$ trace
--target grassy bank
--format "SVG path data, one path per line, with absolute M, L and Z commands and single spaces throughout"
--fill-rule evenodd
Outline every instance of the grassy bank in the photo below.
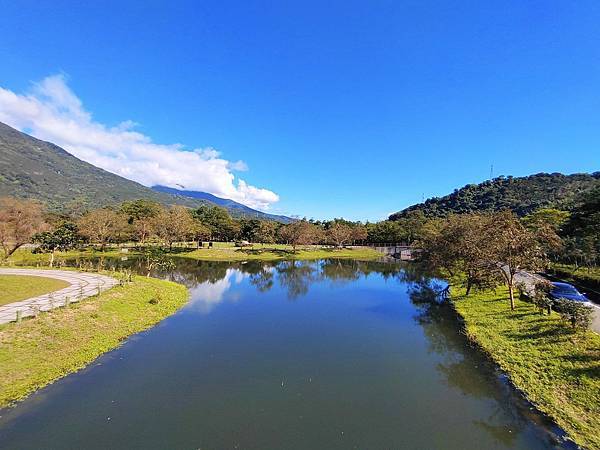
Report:
M 188 295 L 186 288 L 175 283 L 143 277 L 134 277 L 132 283 L 114 288 L 101 294 L 65 308 L 56 309 L 19 324 L 13 323 L 0 326 L 0 407 L 4 407 L 63 376 L 82 368 L 102 354 L 118 346 L 128 336 L 151 327 L 180 308 L 187 301 Z
M 464 318 L 467 336 L 479 345 L 510 377 L 513 383 L 542 411 L 550 416 L 578 443 L 588 448 L 600 448 L 600 349 L 600 336 L 592 332 L 574 334 L 560 320 L 556 312 L 550 316 L 540 315 L 531 304 L 517 300 L 516 311 L 510 311 L 507 290 L 503 288 L 494 292 L 472 294 L 466 298 L 462 289 L 452 289 L 452 296 L 457 312 Z
M 304 260 L 312 260 L 328 258 L 343 258 L 365 260 L 371 260 L 381 258 L 382 254 L 371 248 L 350 248 L 310 247 L 294 249 L 290 246 L 278 244 L 268 245 L 254 245 L 250 247 L 239 248 L 227 243 L 217 243 L 213 248 L 204 248 L 193 250 L 174 248 L 172 253 L 168 253 L 169 256 L 210 261 L 236 261 L 259 260 L 269 261 L 289 259 Z M 101 252 L 96 250 L 89 249 L 64 252 L 56 252 L 55 257 L 58 265 L 61 259 L 75 258 L 112 257 L 121 257 L 126 255 L 135 256 L 144 253 L 130 248 L 126 254 L 115 248 Z M 47 254 L 35 254 L 27 249 L 17 251 L 4 263 L 9 265 L 48 266 L 51 256 Z
M 552 264 L 549 269 L 549 273 L 553 274 L 568 281 L 571 281 L 595 289 L 600 289 L 600 267 L 583 267 L 566 264 Z
M 57 279 L 33 276 L 11 275 L 0 275 L 0 306 L 6 304 L 41 295 L 68 287 L 69 283 Z

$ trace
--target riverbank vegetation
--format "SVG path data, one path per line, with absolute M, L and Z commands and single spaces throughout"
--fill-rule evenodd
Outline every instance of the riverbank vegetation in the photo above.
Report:
M 6 304 L 41 295 L 68 287 L 69 283 L 58 279 L 34 276 L 10 275 L 0 275 L 0 306 Z
M 509 291 L 505 287 L 492 291 L 480 291 L 466 296 L 464 288 L 456 287 L 450 292 L 453 303 L 458 313 L 464 318 L 467 336 L 485 351 L 510 378 L 512 382 L 537 408 L 551 417 L 579 444 L 587 448 L 600 448 L 600 350 L 600 335 L 589 331 L 573 332 L 568 324 L 562 321 L 558 314 L 541 315 L 533 304 L 516 299 L 514 312 L 505 306 Z
M 188 299 L 187 289 L 179 284 L 135 275 L 130 283 L 116 287 L 68 307 L 56 309 L 19 323 L 11 323 L 0 326 L 0 407 L 4 407 L 67 374 L 81 369 L 102 354 L 118 346 L 129 336 L 149 328 L 179 309 Z

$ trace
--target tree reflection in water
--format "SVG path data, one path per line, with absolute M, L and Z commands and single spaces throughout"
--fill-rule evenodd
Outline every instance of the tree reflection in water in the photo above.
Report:
M 437 365 L 437 369 L 448 385 L 459 390 L 463 394 L 480 399 L 493 405 L 491 414 L 484 420 L 472 421 L 476 426 L 484 430 L 496 441 L 504 446 L 511 447 L 520 433 L 533 421 L 552 431 L 546 437 L 548 448 L 569 448 L 565 442 L 560 442 L 563 433 L 546 419 L 509 385 L 506 379 L 491 362 L 484 357 L 480 351 L 470 345 L 453 310 L 441 294 L 445 288 L 444 284 L 413 272 L 414 277 L 409 288 L 409 297 L 418 311 L 414 318 L 422 328 L 428 342 L 428 350 L 439 355 L 444 360 Z

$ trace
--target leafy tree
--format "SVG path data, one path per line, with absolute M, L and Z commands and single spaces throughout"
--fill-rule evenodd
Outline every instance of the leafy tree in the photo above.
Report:
M 397 221 L 382 221 L 377 223 L 371 223 L 366 225 L 368 237 L 367 238 L 369 242 L 378 243 L 392 243 L 405 241 L 406 236 L 405 231 L 401 223 Z
M 108 243 L 116 241 L 124 234 L 127 228 L 127 220 L 125 216 L 111 209 L 105 208 L 101 208 L 89 212 L 80 218 L 77 224 L 80 234 L 90 242 L 100 244 L 102 252 Z
M 592 190 L 582 196 L 578 205 L 573 211 L 569 219 L 564 227 L 563 234 L 566 238 L 566 244 L 569 256 L 577 262 L 579 261 L 588 266 L 598 262 L 600 255 L 600 186 Z
M 211 240 L 218 240 L 229 241 L 234 240 L 240 231 L 240 226 L 229 214 L 225 209 L 215 206 L 206 206 L 204 205 L 192 211 L 192 216 L 206 226 L 207 226 L 211 233 Z
M 185 207 L 177 205 L 163 211 L 153 219 L 158 237 L 168 246 L 171 252 L 173 242 L 184 241 L 190 238 L 196 239 L 205 229 L 201 229 L 199 224 L 194 219 L 189 209 Z
M 544 208 L 535 211 L 526 216 L 522 219 L 525 226 L 531 229 L 536 229 L 546 227 L 551 229 L 557 233 L 561 230 L 564 225 L 568 220 L 570 216 L 569 212 L 556 209 Z
M 341 247 L 349 243 L 353 240 L 353 227 L 347 224 L 341 222 L 335 221 L 326 231 L 326 236 L 327 240 L 334 244 L 338 247 Z
M 278 226 L 277 222 L 267 221 L 260 221 L 259 227 L 254 233 L 254 242 L 262 243 L 266 244 L 275 243 L 276 237 Z
M 514 213 L 510 211 L 491 214 L 489 223 L 487 240 L 491 258 L 495 268 L 503 277 L 509 290 L 510 306 L 513 311 L 515 307 L 514 297 L 515 279 L 516 274 L 521 271 L 535 271 L 544 267 L 547 260 L 546 248 L 551 241 L 559 239 L 555 234 L 551 235 L 548 230 L 541 230 L 531 231 L 524 226 Z
M 573 330 L 582 329 L 584 330 L 589 328 L 593 319 L 593 309 L 592 307 L 580 302 L 566 299 L 559 299 L 555 301 L 556 308 L 562 319 L 571 325 Z
M 422 228 L 422 236 L 418 244 L 422 249 L 420 257 L 420 261 L 431 268 L 443 268 L 452 276 L 459 273 L 464 275 L 460 282 L 466 289 L 467 297 L 473 288 L 480 289 L 492 288 L 500 284 L 501 279 L 496 269 L 496 265 L 490 252 L 491 249 L 487 232 L 491 219 L 486 215 L 466 214 L 464 215 L 451 215 L 443 220 L 434 221 Z
M 80 241 L 80 237 L 78 233 L 78 228 L 76 224 L 71 222 L 61 222 L 54 230 L 42 232 L 37 234 L 32 237 L 32 241 L 39 244 L 39 250 L 45 252 L 50 252 L 51 254 L 50 267 L 53 267 L 55 255 L 55 251 L 66 251 L 77 246 Z
M 542 315 L 546 309 L 548 314 L 551 314 L 551 309 L 553 304 L 553 300 L 548 296 L 553 287 L 551 283 L 545 280 L 541 281 L 536 282 L 532 294 L 532 301 L 539 310 Z
M 164 209 L 158 202 L 142 199 L 122 203 L 119 211 L 127 217 L 127 222 L 133 227 L 135 236 L 143 244 L 150 236 L 156 232 L 155 227 L 156 223 L 153 219 L 159 215 Z
M 367 228 L 363 225 L 359 223 L 355 225 L 352 229 L 352 240 L 355 242 L 359 242 L 366 241 L 368 237 L 368 233 Z
M 288 224 L 280 228 L 279 233 L 279 237 L 284 243 L 292 245 L 293 249 L 296 250 L 297 245 L 309 245 L 319 241 L 321 237 L 321 231 L 319 227 L 305 220 L 301 220 Z
M 43 231 L 49 226 L 45 223 L 43 207 L 38 202 L 30 200 L 21 200 L 10 197 L 0 198 L 0 245 L 2 246 L 4 258 L 7 258 L 23 245 L 30 242 L 33 235 Z

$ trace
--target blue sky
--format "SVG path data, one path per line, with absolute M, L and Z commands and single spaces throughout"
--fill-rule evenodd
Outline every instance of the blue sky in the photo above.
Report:
M 50 97 L 48 84 L 42 94 L 31 84 L 59 74 L 68 93 L 54 84 L 53 96 L 76 104 L 70 114 L 90 113 L 94 124 L 110 128 L 130 119 L 138 125 L 131 129 L 159 144 L 182 143 L 186 149 L 203 149 L 208 171 L 217 166 L 227 181 L 210 184 L 217 195 L 231 192 L 236 199 L 277 212 L 319 218 L 380 219 L 425 197 L 447 194 L 457 187 L 489 178 L 492 163 L 495 175 L 524 175 L 540 172 L 591 172 L 600 168 L 600 1 L 394 1 L 270 2 L 89 2 L 3 2 L 0 20 L 0 88 L 24 101 L 31 96 Z M 57 135 L 58 144 L 73 144 L 76 156 L 93 155 L 94 164 L 104 160 L 96 143 L 73 142 L 74 138 Z M 43 137 L 55 136 L 45 127 L 36 128 L 39 117 L 16 118 L 23 110 L 4 109 L 5 117 Z M 211 156 L 209 148 L 219 150 L 220 156 Z M 65 105 L 50 108 L 62 114 Z M 199 168 L 197 179 L 208 176 Z

